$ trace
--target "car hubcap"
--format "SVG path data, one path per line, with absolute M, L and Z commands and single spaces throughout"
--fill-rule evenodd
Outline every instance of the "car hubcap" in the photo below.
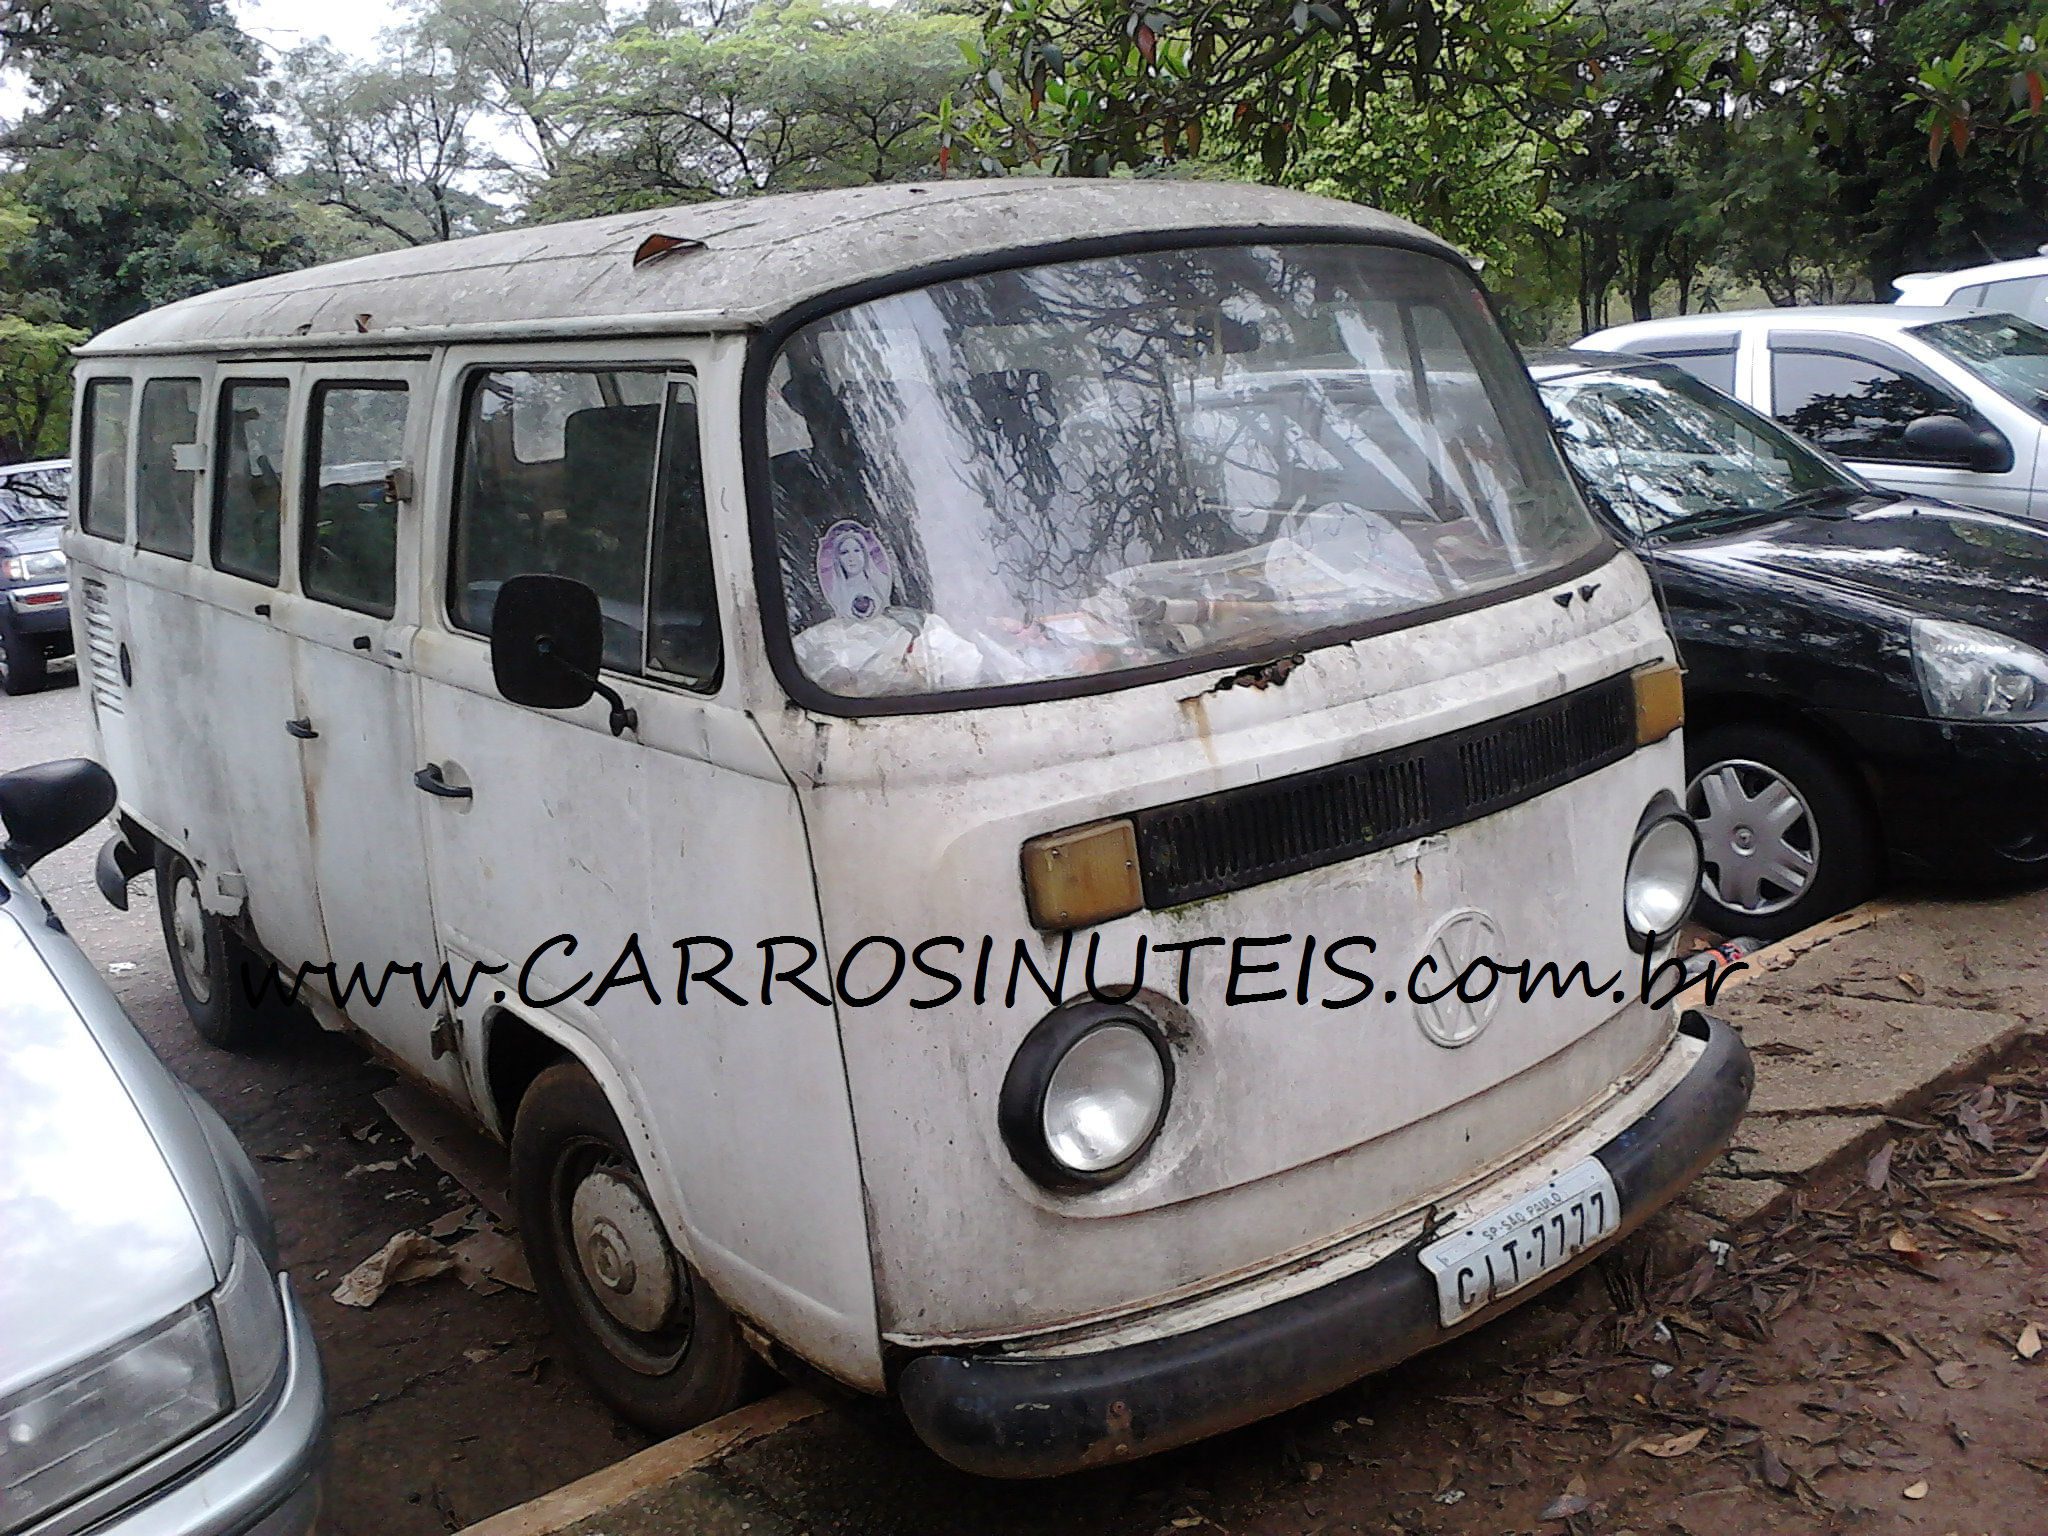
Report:
M 210 1001 L 211 978 L 206 951 L 206 927 L 194 878 L 189 873 L 180 873 L 175 880 L 172 895 L 172 938 L 180 968 L 188 989 L 195 1001 L 203 1005 Z
M 596 1302 L 613 1321 L 637 1333 L 650 1334 L 662 1328 L 677 1308 L 678 1289 L 671 1251 L 657 1219 L 637 1185 L 603 1168 L 587 1173 L 575 1187 L 570 1210 L 570 1236 L 582 1273 Z
M 1770 767 L 1750 760 L 1726 760 L 1709 766 L 1693 779 L 1688 791 L 1688 807 L 1698 826 L 1704 853 L 1703 885 L 1708 895 L 1723 906 L 1755 917 L 1776 913 L 1792 905 L 1809 889 L 1818 871 L 1819 834 L 1810 806 L 1794 785 Z

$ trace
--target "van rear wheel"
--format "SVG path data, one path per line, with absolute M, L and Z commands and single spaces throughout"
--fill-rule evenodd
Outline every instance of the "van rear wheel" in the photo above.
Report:
M 233 1051 L 247 1050 L 263 1037 L 268 1019 L 243 991 L 241 972 L 250 952 L 219 917 L 201 906 L 197 874 L 185 859 L 160 844 L 155 861 L 155 884 L 161 926 L 180 998 L 199 1036 L 214 1046 Z
M 731 1314 L 671 1243 L 619 1123 L 601 1088 L 581 1066 L 565 1062 L 543 1071 L 527 1090 L 515 1115 L 512 1140 L 512 1192 L 529 1265 L 549 1317 L 592 1386 L 622 1417 L 658 1436 L 678 1433 L 743 1404 L 757 1394 L 764 1370 L 747 1347 Z

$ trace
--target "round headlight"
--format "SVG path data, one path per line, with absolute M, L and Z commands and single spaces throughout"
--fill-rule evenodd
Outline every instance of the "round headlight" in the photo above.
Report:
M 1669 936 L 1683 923 L 1696 901 L 1702 870 L 1700 837 L 1688 818 L 1669 814 L 1652 821 L 1640 832 L 1630 855 L 1624 885 L 1624 915 L 1632 938 L 1640 945 Z
M 1163 1119 L 1172 1090 L 1172 1067 L 1162 1041 L 1150 1021 L 1129 1008 L 1091 1002 L 1064 1005 L 1036 1024 L 1020 1047 L 1006 1076 L 998 1109 L 1002 1135 L 1018 1165 L 1043 1185 L 1077 1191 L 1109 1183 L 1126 1172 L 1153 1140 Z
M 1132 1024 L 1111 1022 L 1081 1037 L 1059 1060 L 1048 1083 L 1040 1118 L 1046 1148 L 1063 1167 L 1082 1174 L 1100 1173 L 1126 1162 L 1148 1141 L 1164 1110 L 1167 1079 L 1163 1062 L 1149 1034 Z

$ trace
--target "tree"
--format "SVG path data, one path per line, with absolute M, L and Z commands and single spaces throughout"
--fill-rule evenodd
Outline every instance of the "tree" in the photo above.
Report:
M 485 110 L 482 75 L 468 58 L 413 28 L 389 33 L 384 57 L 370 64 L 352 65 L 323 43 L 296 49 L 285 62 L 302 164 L 291 184 L 312 202 L 342 210 L 390 243 L 422 244 L 480 231 L 499 223 L 500 213 L 476 188 L 503 163 L 479 138 L 479 119 Z
M 461 59 L 478 82 L 483 100 L 527 138 L 534 151 L 540 176 L 556 175 L 580 137 L 582 122 L 573 109 L 590 62 L 612 35 L 604 0 L 419 0 L 412 28 L 420 38 Z
M 0 188 L 0 464 L 61 454 L 68 439 L 71 348 L 86 340 L 87 333 L 56 318 L 61 306 L 55 294 L 26 290 L 18 261 L 36 227 L 36 218 L 8 191 Z
M 937 162 L 937 106 L 966 76 L 962 45 L 974 32 L 972 20 L 942 11 L 872 6 L 857 0 L 766 0 L 750 9 L 695 24 L 656 12 L 608 46 L 590 66 L 580 103 L 588 117 L 577 152 L 536 202 L 543 215 L 558 216 L 754 192 L 851 185 L 926 172 Z
M 1360 107 L 1399 86 L 1421 105 L 1451 96 L 1507 111 L 1534 131 L 1567 115 L 1583 91 L 1577 67 L 1587 52 L 1588 32 L 1564 0 L 1204 0 L 1169 11 L 1138 0 L 1002 0 L 987 21 L 977 52 L 977 110 L 960 121 L 959 136 L 989 169 L 1018 164 L 1084 175 L 1161 165 L 1200 154 L 1203 137 L 1225 125 L 1254 141 L 1263 175 L 1277 179 L 1294 156 Z
M 1408 86 L 1397 84 L 1359 104 L 1348 118 L 1330 123 L 1290 161 L 1280 180 L 1302 190 L 1364 203 L 1421 223 L 1482 260 L 1494 282 L 1510 277 L 1527 259 L 1535 232 L 1561 233 L 1563 217 L 1546 199 L 1556 151 L 1551 142 L 1530 134 L 1506 111 L 1464 93 L 1419 103 Z M 1247 143 L 1240 164 L 1256 159 L 1257 145 Z
M 259 121 L 262 65 L 252 42 L 228 20 L 221 0 L 15 0 L 0 16 L 0 64 L 21 71 L 32 105 L 0 145 L 20 165 L 14 192 L 36 220 L 17 257 L 28 283 L 63 295 L 64 317 L 93 331 L 171 298 L 301 264 L 307 253 L 286 203 L 269 185 L 275 142 Z

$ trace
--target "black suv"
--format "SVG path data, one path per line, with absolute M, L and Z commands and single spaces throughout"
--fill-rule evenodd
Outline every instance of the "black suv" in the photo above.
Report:
M 0 466 L 0 691 L 17 695 L 41 689 L 48 680 L 48 663 L 74 653 L 69 611 L 66 559 L 59 546 L 65 518 L 71 465 L 64 459 Z

